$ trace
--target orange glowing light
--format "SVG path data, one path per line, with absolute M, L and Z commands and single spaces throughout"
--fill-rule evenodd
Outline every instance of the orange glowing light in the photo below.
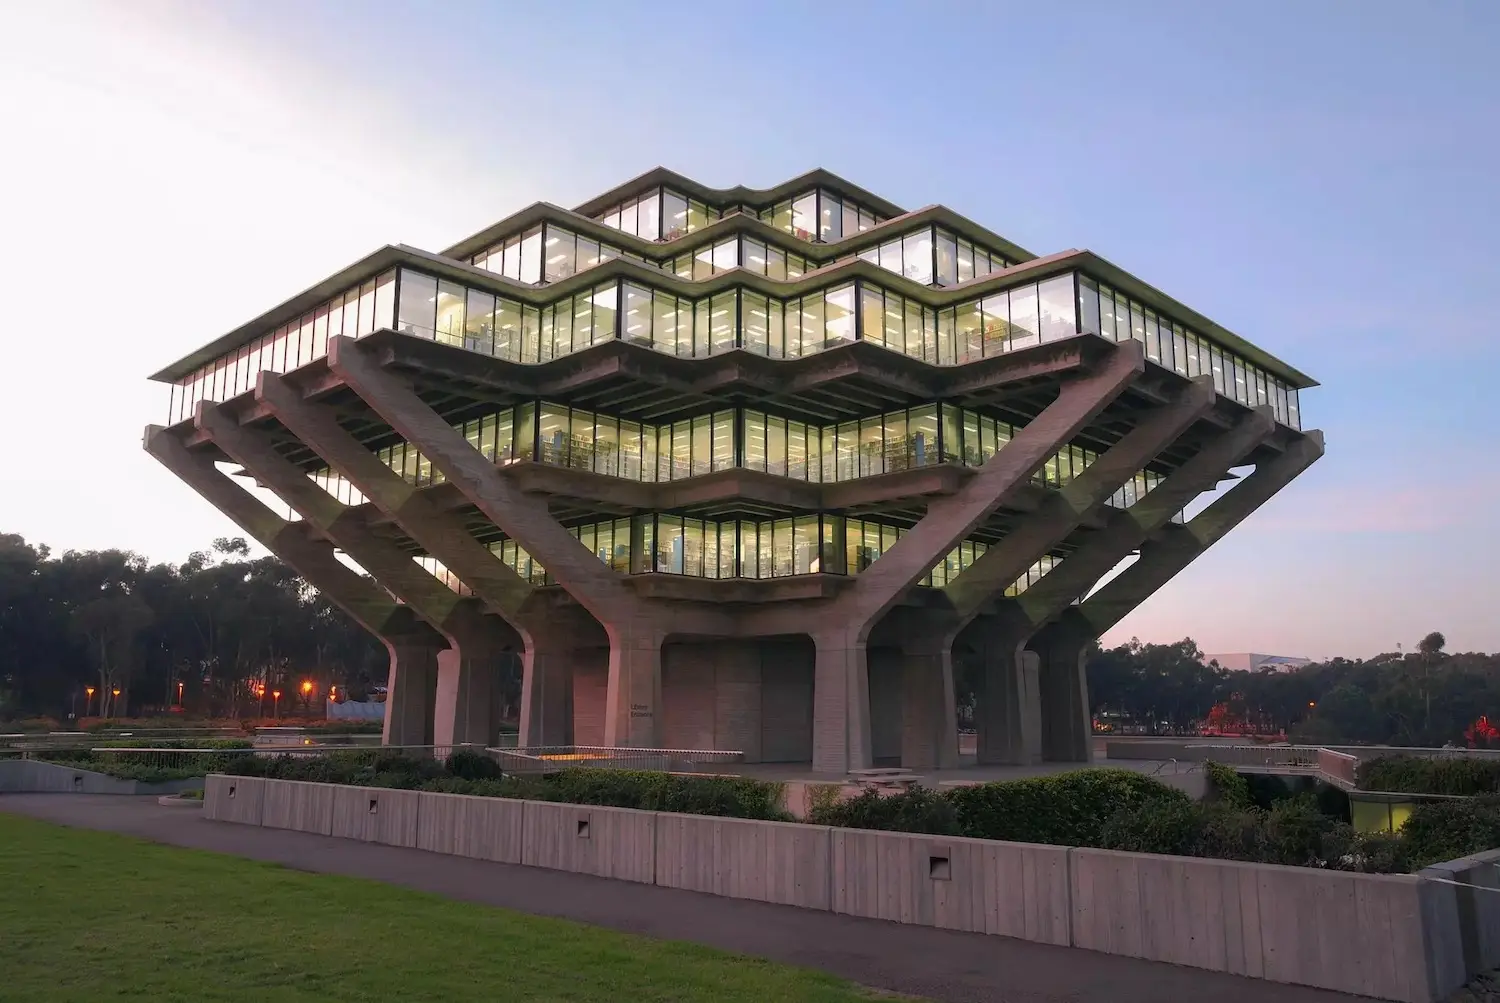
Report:
M 118 688 L 114 688 L 112 691 L 112 695 L 116 697 L 120 696 L 121 690 Z
M 279 697 L 282 695 L 280 690 L 273 690 L 272 696 L 274 700 L 279 700 Z
M 307 695 L 312 691 L 313 685 L 312 681 L 304 680 L 301 685 L 301 690 L 305 697 Z
M 95 688 L 91 686 L 85 688 L 86 694 L 90 699 L 95 692 Z

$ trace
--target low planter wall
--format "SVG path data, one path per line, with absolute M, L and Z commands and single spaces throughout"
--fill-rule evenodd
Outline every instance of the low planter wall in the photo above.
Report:
M 202 779 L 192 779 L 155 782 L 144 782 L 113 777 L 103 773 L 78 768 L 65 763 L 53 763 L 36 760 L 9 759 L 0 761 L 0 793 L 74 793 L 131 795 L 142 794 L 169 794 L 203 786 Z
M 1419 875 L 1373 875 L 1215 860 L 621 809 L 213 775 L 204 786 L 206 819 L 283 828 L 858 916 L 1086 949 L 1411 1003 L 1434 1003 L 1481 971 L 1500 965 L 1500 900 L 1500 892 L 1475 892 L 1446 882 L 1500 887 L 1500 851 L 1431 868 Z
M 1500 849 L 1430 866 L 1418 874 L 1431 884 L 1431 892 L 1424 900 L 1424 919 L 1432 934 L 1430 940 L 1449 949 L 1434 951 L 1433 962 L 1435 983 L 1453 988 L 1466 983 L 1476 974 L 1500 967 Z
M 1417 1003 L 1439 998 L 1429 981 L 1421 906 L 1424 882 L 1415 875 L 1376 875 L 1080 848 L 1070 851 L 1073 944 L 1078 947 L 1264 979 Z

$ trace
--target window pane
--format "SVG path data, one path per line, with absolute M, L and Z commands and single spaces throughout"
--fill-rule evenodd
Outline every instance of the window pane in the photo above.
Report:
M 1038 299 L 1036 286 L 1025 286 L 1010 291 L 1010 316 L 1011 346 L 1012 350 L 1026 347 L 1038 343 L 1040 329 L 1038 315 Z M 1072 296 L 1070 291 L 1067 296 L 1070 308 Z
M 441 343 L 456 345 L 462 345 L 463 341 L 465 290 L 462 286 L 442 279 L 438 284 L 436 330 L 436 339 Z
M 826 295 L 825 332 L 827 342 L 854 341 L 854 287 L 850 284 L 829 291 Z
M 1101 335 L 1099 293 L 1098 288 L 1092 279 L 1080 275 L 1079 280 L 1079 301 L 1080 327 L 1083 333 Z
M 613 283 L 595 288 L 592 297 L 593 331 L 593 344 L 611 340 L 615 337 L 618 296 L 618 284 Z
M 816 205 L 816 199 L 814 193 L 809 193 L 793 201 L 792 207 L 792 234 L 800 239 L 810 241 L 815 238 L 817 225 L 815 217 Z
M 401 269 L 398 330 L 431 339 L 435 328 L 437 281 L 433 277 L 406 269 Z
M 666 191 L 663 196 L 662 211 L 663 238 L 668 239 L 674 239 L 687 233 L 687 204 L 685 198 L 671 191 Z
M 863 340 L 878 344 L 885 344 L 883 319 L 884 311 L 882 291 L 866 283 L 861 285 L 861 336 Z
M 820 195 L 820 206 L 819 239 L 826 242 L 840 240 L 842 236 L 843 209 L 840 200 L 830 192 L 822 191 Z
M 938 284 L 944 286 L 956 284 L 957 279 L 957 247 L 954 235 L 942 230 L 938 230 L 936 251 L 937 257 L 937 271 L 935 279 Z
M 654 193 L 640 201 L 638 218 L 637 235 L 647 239 L 657 239 L 660 235 L 660 218 L 661 208 L 659 195 Z
M 1059 340 L 1075 336 L 1078 332 L 1075 306 L 1074 279 L 1071 274 L 1047 279 L 1040 283 L 1038 290 L 1040 309 L 1040 335 L 1043 342 Z
M 489 354 L 493 354 L 493 329 L 495 296 L 476 290 L 468 289 L 465 312 L 464 347 L 472 351 L 477 351 Z
M 907 235 L 902 242 L 903 275 L 912 280 L 925 285 L 933 283 L 933 264 L 931 230 L 925 229 L 915 234 Z

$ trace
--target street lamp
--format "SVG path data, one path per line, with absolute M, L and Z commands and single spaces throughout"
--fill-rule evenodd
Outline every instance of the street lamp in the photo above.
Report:
M 111 716 L 116 712 L 117 704 L 121 691 L 118 687 L 111 689 L 113 699 L 111 703 L 110 716 Z
M 183 705 L 183 697 L 184 685 L 182 681 L 177 681 L 177 687 L 178 705 L 180 709 Z
M 279 699 L 281 695 L 281 690 L 277 689 L 272 691 L 273 699 L 273 716 L 275 719 L 279 719 Z
M 86 700 L 86 704 L 85 717 L 90 713 L 92 698 L 96 688 L 88 685 L 85 689 L 87 699 Z

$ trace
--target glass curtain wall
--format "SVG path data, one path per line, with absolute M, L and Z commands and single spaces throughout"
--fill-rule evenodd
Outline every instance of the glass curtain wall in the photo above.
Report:
M 294 320 L 237 348 L 204 365 L 171 385 L 169 404 L 169 424 L 174 424 L 191 418 L 199 401 L 223 402 L 252 389 L 260 372 L 286 373 L 326 355 L 329 337 L 361 337 L 381 329 L 392 327 L 397 273 L 393 270 L 343 291 Z
M 730 269 L 738 267 L 778 280 L 796 280 L 817 265 L 803 256 L 751 238 L 736 236 L 686 252 L 662 263 L 661 268 L 685 280 L 701 280 Z
M 526 459 L 639 481 L 665 481 L 701 475 L 737 466 L 812 482 L 844 481 L 946 462 L 978 466 L 992 457 L 1014 437 L 1016 426 L 976 412 L 947 405 L 928 405 L 830 426 L 816 426 L 759 411 L 726 409 L 668 424 L 649 425 L 547 402 L 529 402 L 454 426 L 479 453 L 500 466 Z M 412 444 L 398 442 L 376 451 L 377 457 L 406 481 L 420 487 L 443 482 L 443 474 Z M 1076 478 L 1098 457 L 1094 451 L 1070 444 L 1049 458 L 1032 480 L 1038 487 L 1059 488 Z M 314 481 L 347 505 L 363 504 L 364 495 L 325 466 L 309 472 Z M 1159 483 L 1162 474 L 1143 470 L 1107 502 L 1118 509 L 1131 506 Z
M 759 521 L 712 521 L 667 514 L 646 514 L 571 527 L 568 531 L 605 564 L 621 574 L 669 574 L 712 579 L 770 579 L 822 573 L 857 575 L 876 561 L 906 533 L 905 528 L 827 514 Z M 930 587 L 946 587 L 988 550 L 984 542 L 966 541 L 955 548 L 917 584 Z M 487 548 L 524 580 L 536 585 L 555 585 L 555 579 L 529 554 L 510 539 L 491 542 Z M 1005 595 L 1014 597 L 1039 580 L 1062 560 L 1051 555 L 1043 557 L 1006 589 Z M 433 557 L 420 556 L 415 561 L 460 594 L 469 594 L 468 588 Z
M 758 215 L 761 220 L 804 241 L 834 242 L 867 230 L 884 221 L 885 217 L 827 189 L 815 189 L 761 210 Z
M 929 226 L 900 236 L 859 252 L 858 258 L 924 285 L 950 286 L 988 275 L 1014 263 L 943 228 Z
M 1217 392 L 1250 407 L 1270 405 L 1277 421 L 1292 428 L 1301 429 L 1299 391 L 1178 322 L 1089 277 L 1078 276 L 1078 313 L 1081 331 L 1117 341 L 1136 340 L 1144 345 L 1147 359 L 1187 377 L 1212 375 Z
M 472 264 L 515 281 L 536 284 L 542 281 L 542 267 L 543 227 L 535 226 L 484 249 L 471 258 Z
M 596 217 L 604 225 L 650 240 L 672 240 L 704 227 L 720 218 L 718 209 L 667 188 L 658 188 L 632 198 L 603 212 Z

